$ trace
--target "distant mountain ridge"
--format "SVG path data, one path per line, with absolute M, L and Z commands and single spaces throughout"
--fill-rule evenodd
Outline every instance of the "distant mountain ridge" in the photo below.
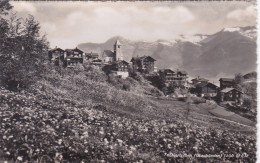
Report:
M 243 27 L 225 28 L 218 32 L 211 35 L 203 35 L 199 34 L 195 35 L 187 36 L 182 35 L 169 41 L 167 40 L 158 40 L 154 42 L 140 41 L 132 41 L 119 36 L 111 38 L 105 42 L 97 44 L 95 43 L 82 43 L 78 45 L 78 48 L 86 52 L 98 52 L 101 56 L 104 50 L 113 50 L 113 45 L 117 39 L 124 45 L 122 51 L 124 55 L 124 60 L 129 62 L 132 57 L 138 56 L 149 55 L 156 59 L 156 66 L 159 68 L 180 68 L 184 69 L 192 76 L 203 76 L 208 78 L 229 77 L 234 76 L 235 73 L 240 73 L 244 74 L 256 70 L 256 27 L 252 26 L 248 27 Z

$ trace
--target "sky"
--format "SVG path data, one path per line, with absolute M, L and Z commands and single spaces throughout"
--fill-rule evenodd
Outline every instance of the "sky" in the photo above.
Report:
M 213 34 L 227 27 L 248 26 L 252 26 L 256 25 L 256 20 L 257 14 L 255 4 L 250 2 L 173 2 L 98 2 L 74 2 L 44 1 L 40 2 L 12 1 L 11 3 L 14 7 L 14 11 L 16 11 L 18 16 L 25 17 L 29 14 L 34 16 L 36 20 L 40 22 L 41 26 L 41 31 L 46 34 L 52 48 L 56 46 L 63 48 L 73 48 L 79 44 L 88 42 L 99 43 L 104 42 L 110 38 L 116 36 L 121 36 L 127 39 L 134 40 L 152 41 L 161 40 L 172 40 L 179 35 L 208 34 Z

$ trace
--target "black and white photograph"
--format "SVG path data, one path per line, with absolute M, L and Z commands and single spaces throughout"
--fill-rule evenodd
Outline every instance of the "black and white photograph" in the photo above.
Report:
M 0 163 L 200 163 L 257 163 L 257 42 L 257 1 L 18 1 L 0 0 Z

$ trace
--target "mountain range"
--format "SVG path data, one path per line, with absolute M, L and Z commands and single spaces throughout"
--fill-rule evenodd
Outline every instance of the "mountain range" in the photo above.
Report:
M 256 51 L 256 27 L 252 26 L 247 27 L 243 27 L 225 28 L 215 34 L 209 35 L 198 34 L 189 36 L 181 35 L 178 37 L 171 40 L 158 40 L 153 42 L 139 41 L 134 41 L 118 36 L 109 39 L 103 43 L 81 43 L 77 47 L 85 52 L 97 52 L 101 57 L 104 50 L 113 50 L 113 46 L 116 40 L 118 40 L 123 44 L 122 51 L 124 55 L 124 60 L 129 62 L 132 57 L 149 55 L 156 59 L 156 65 L 159 69 L 164 68 L 170 68 L 175 69 L 177 68 L 186 70 L 190 76 L 201 76 L 212 79 L 216 79 L 220 77 L 232 77 L 237 73 L 245 74 L 256 70 L 256 60 L 257 56 Z

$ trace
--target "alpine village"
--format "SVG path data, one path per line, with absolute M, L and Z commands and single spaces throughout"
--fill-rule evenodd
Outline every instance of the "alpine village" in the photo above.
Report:
M 202 34 L 186 35 L 196 32 L 194 23 L 196 21 L 203 22 L 208 19 L 200 19 L 198 14 L 193 14 L 195 19 L 184 23 L 185 28 L 168 23 L 172 21 L 179 24 L 186 14 L 196 12 L 204 15 L 200 5 L 194 4 L 171 3 L 123 2 L 112 2 L 50 2 L 42 3 L 0 0 L 0 163 L 191 163 L 228 163 L 232 162 L 243 163 L 257 162 L 257 126 L 257 109 L 256 34 L 257 30 L 254 24 L 235 27 L 227 24 L 223 24 L 210 32 L 204 32 L 209 25 L 197 31 Z M 235 6 L 217 2 L 217 8 L 232 6 L 224 10 L 230 15 L 229 8 L 240 9 L 235 11 L 251 11 L 251 5 Z M 214 10 L 212 15 L 223 16 L 223 21 L 231 22 L 225 15 Z M 151 24 L 145 22 L 151 16 Z M 120 26 L 125 20 L 128 26 Z M 208 13 L 211 9 L 207 7 L 204 11 Z M 143 12 L 145 17 L 139 19 Z
M 175 69 L 177 70 L 167 69 L 156 69 L 155 64 L 156 60 L 150 56 L 142 56 L 132 57 L 130 63 L 124 60 L 124 56 L 122 52 L 123 44 L 122 45 L 118 39 L 113 45 L 113 50 L 104 50 L 103 54 L 99 55 L 98 53 L 92 52 L 86 53 L 76 47 L 75 49 L 62 49 L 57 47 L 49 51 L 49 58 L 50 62 L 57 66 L 60 66 L 64 68 L 74 68 L 85 63 L 91 65 L 96 69 L 104 71 L 107 75 L 112 75 L 119 78 L 125 79 L 132 76 L 137 73 L 142 76 L 146 76 L 148 81 L 149 79 L 152 84 L 155 82 L 148 76 L 156 76 L 160 86 L 156 85 L 163 93 L 167 98 L 183 100 L 187 95 L 196 98 L 197 96 L 200 102 L 208 100 L 215 101 L 220 105 L 225 107 L 230 106 L 241 109 L 245 99 L 247 98 L 243 91 L 239 86 L 242 82 L 249 82 L 253 79 L 255 82 L 256 78 L 256 73 L 249 73 L 243 76 L 242 74 L 238 74 L 233 78 L 219 78 L 219 86 L 202 77 L 198 76 L 190 81 L 188 80 L 189 76 L 185 70 Z M 252 108 L 251 112 L 255 115 L 256 110 Z
M 213 99 L 217 102 L 222 102 L 231 103 L 239 105 L 243 105 L 243 97 L 244 93 L 237 88 L 237 84 L 235 78 L 220 78 L 219 81 L 220 86 L 218 86 L 206 79 L 199 76 L 195 78 L 188 82 L 188 74 L 185 70 L 159 69 L 158 71 L 155 65 L 156 60 L 150 56 L 142 56 L 132 57 L 130 63 L 124 60 L 124 56 L 122 52 L 123 43 L 122 45 L 118 39 L 114 45 L 114 50 L 105 50 L 100 58 L 99 53 L 92 52 L 86 53 L 76 47 L 75 49 L 62 49 L 57 47 L 49 51 L 49 59 L 54 65 L 58 66 L 60 65 L 65 68 L 72 68 L 87 62 L 95 68 L 101 70 L 118 77 L 124 79 L 128 77 L 131 72 L 137 72 L 144 75 L 147 74 L 155 74 L 159 76 L 158 80 L 162 80 L 166 87 L 174 87 L 177 89 L 185 89 L 187 90 L 186 94 L 177 94 L 165 89 L 161 89 L 167 97 L 171 96 L 176 98 L 181 97 L 186 97 L 187 93 L 190 92 L 192 96 L 203 97 L 206 99 Z

